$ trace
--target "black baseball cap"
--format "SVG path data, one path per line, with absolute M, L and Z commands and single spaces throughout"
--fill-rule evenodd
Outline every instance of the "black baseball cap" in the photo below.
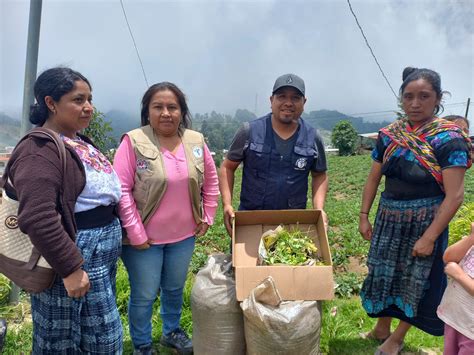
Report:
M 284 74 L 276 79 L 275 84 L 274 83 L 272 94 L 273 94 L 279 89 L 286 86 L 293 87 L 299 91 L 304 97 L 305 95 L 305 84 L 303 80 L 298 76 L 294 74 Z

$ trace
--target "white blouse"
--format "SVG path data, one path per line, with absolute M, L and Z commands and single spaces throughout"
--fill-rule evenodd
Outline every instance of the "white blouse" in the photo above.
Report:
M 76 151 L 82 162 L 85 170 L 86 178 L 86 185 L 76 201 L 75 208 L 76 213 L 93 209 L 99 206 L 107 206 L 111 204 L 117 204 L 121 196 L 121 184 L 111 164 L 105 156 L 96 148 L 79 138 L 73 139 L 61 135 L 62 140 Z
M 469 294 L 458 282 L 452 279 L 449 279 L 447 287 L 437 311 L 439 318 L 465 336 L 474 341 L 474 297 Z M 474 247 L 471 247 L 459 264 L 467 275 L 474 279 Z

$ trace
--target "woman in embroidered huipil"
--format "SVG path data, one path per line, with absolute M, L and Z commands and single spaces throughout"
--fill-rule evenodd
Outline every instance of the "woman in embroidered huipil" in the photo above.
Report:
M 136 354 L 154 354 L 152 343 L 152 313 L 154 300 L 160 294 L 161 317 L 163 322 L 161 344 L 175 348 L 180 353 L 192 353 L 192 343 L 180 325 L 184 286 L 195 243 L 195 237 L 203 236 L 212 223 L 216 212 L 218 197 L 218 182 L 216 170 L 211 154 L 201 133 L 190 130 L 190 115 L 184 94 L 175 84 L 164 82 L 151 86 L 144 95 L 142 101 L 141 119 L 142 127 L 125 134 L 114 158 L 114 166 L 122 183 L 122 198 L 119 205 L 119 214 L 128 239 L 124 244 L 122 258 L 128 272 L 131 290 L 128 313 L 129 317 L 130 333 Z
M 52 287 L 40 293 L 31 295 L 31 302 L 33 326 L 33 354 L 122 354 L 122 327 L 115 299 L 115 279 L 117 263 L 121 248 L 121 230 L 119 220 L 114 212 L 121 195 L 120 182 L 110 163 L 85 135 L 78 133 L 89 125 L 94 111 L 92 104 L 91 85 L 83 75 L 68 68 L 61 67 L 47 70 L 37 78 L 34 88 L 36 104 L 32 106 L 30 117 L 32 123 L 54 131 L 63 139 L 66 149 L 66 169 L 63 173 L 57 147 L 49 138 L 31 137 L 23 141 L 15 148 L 10 164 L 10 174 L 15 193 L 20 205 L 18 220 L 21 230 L 29 235 L 32 242 L 52 267 L 58 275 Z
M 369 316 L 378 318 L 375 328 L 363 336 L 381 341 L 382 345 L 377 350 L 376 354 L 397 354 L 403 346 L 404 337 L 412 325 L 430 334 L 439 336 L 443 335 L 443 322 L 435 315 L 446 285 L 446 279 L 442 257 L 447 245 L 448 232 L 447 227 L 463 200 L 465 170 L 471 166 L 469 139 L 461 129 L 454 124 L 434 116 L 439 112 L 442 95 L 440 76 L 430 69 L 406 68 L 403 73 L 403 83 L 400 88 L 401 102 L 406 116 L 381 130 L 372 156 L 373 162 L 363 193 L 359 225 L 359 230 L 363 237 L 371 242 L 367 264 L 369 270 L 361 292 L 362 304 Z M 385 175 L 385 189 L 381 197 L 373 229 L 367 217 L 375 197 L 382 175 Z M 391 318 L 398 318 L 400 322 L 395 331 L 390 333 Z

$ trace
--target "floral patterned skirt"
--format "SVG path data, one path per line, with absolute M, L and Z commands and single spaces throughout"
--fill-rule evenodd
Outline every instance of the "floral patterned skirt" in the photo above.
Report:
M 431 223 L 444 197 L 427 198 L 412 200 L 392 200 L 381 197 L 375 222 L 367 264 L 368 268 L 368 275 L 364 282 L 361 293 L 362 305 L 370 317 L 393 317 L 407 322 L 433 335 L 443 335 L 443 322 L 436 316 L 436 310 L 441 300 L 446 284 L 446 279 L 442 257 L 447 245 L 448 233 L 447 229 L 440 235 L 435 244 L 433 252 L 429 257 L 413 257 L 412 252 L 414 245 Z

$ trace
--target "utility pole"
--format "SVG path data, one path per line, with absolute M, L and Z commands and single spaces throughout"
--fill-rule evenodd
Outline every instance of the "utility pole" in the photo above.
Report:
M 25 72 L 24 90 L 23 99 L 22 117 L 20 135 L 22 138 L 31 128 L 31 124 L 29 121 L 30 106 L 34 101 L 34 95 L 33 88 L 37 73 L 37 66 L 39 43 L 41 18 L 42 0 L 30 0 L 30 6 L 28 32 Z M 19 300 L 20 288 L 16 285 L 12 283 L 9 295 L 9 302 L 16 304 Z
M 37 73 L 37 66 L 39 45 L 40 29 L 41 18 L 42 0 L 30 0 L 30 6 L 26 57 L 23 102 L 21 128 L 20 135 L 23 136 L 31 129 L 31 124 L 29 121 L 30 106 L 34 101 L 34 97 L 33 88 Z
M 465 115 L 465 118 L 468 119 L 468 115 L 470 103 L 470 98 L 468 98 L 467 103 Z

